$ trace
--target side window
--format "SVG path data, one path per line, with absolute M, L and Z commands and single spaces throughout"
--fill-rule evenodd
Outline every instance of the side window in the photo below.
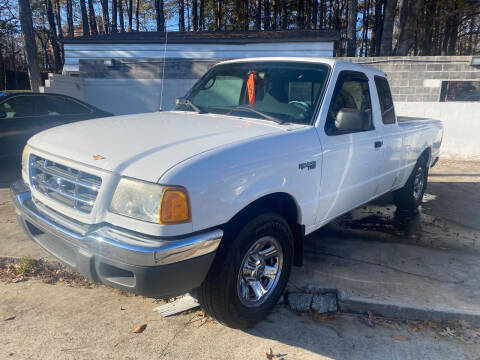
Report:
M 34 96 L 22 95 L 10 98 L 3 102 L 0 106 L 0 110 L 6 114 L 6 118 L 19 118 L 29 116 L 34 116 L 38 115 L 34 100 Z
M 381 109 L 382 115 L 382 120 L 384 124 L 395 124 L 395 115 L 392 97 L 389 85 L 387 79 L 379 76 L 375 76 L 374 78 Z
M 86 114 L 91 113 L 91 110 L 83 105 L 73 100 L 60 96 L 45 96 L 44 99 L 45 105 L 48 109 L 48 115 L 65 115 L 82 114 Z
M 325 132 L 329 135 L 337 135 L 344 134 L 347 132 L 338 130 L 335 124 L 339 111 L 345 109 L 352 109 L 362 112 L 370 124 L 368 128 L 362 131 L 373 130 L 371 98 L 370 93 L 368 79 L 363 73 L 351 71 L 342 71 L 338 77 L 334 92 L 330 105 L 325 126 Z
M 218 75 L 204 84 L 202 89 L 193 97 L 192 102 L 196 105 L 202 107 L 225 107 L 238 106 L 243 85 L 244 80 L 241 76 Z

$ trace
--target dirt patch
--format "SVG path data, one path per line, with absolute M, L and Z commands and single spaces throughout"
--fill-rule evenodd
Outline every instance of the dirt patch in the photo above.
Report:
M 0 281 L 8 283 L 16 283 L 29 280 L 31 278 L 39 279 L 43 282 L 49 284 L 55 284 L 58 282 L 62 282 L 72 286 L 80 286 L 88 288 L 92 288 L 97 285 L 81 275 L 73 271 L 67 269 L 58 263 L 53 263 L 43 260 L 39 260 L 26 257 L 21 259 L 9 258 L 0 258 Z

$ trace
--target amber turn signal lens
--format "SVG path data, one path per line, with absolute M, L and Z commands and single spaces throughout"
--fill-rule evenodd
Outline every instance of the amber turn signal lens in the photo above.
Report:
M 159 224 L 172 224 L 183 223 L 191 221 L 191 215 L 189 205 L 189 200 L 188 195 L 186 189 L 179 187 L 166 187 L 163 196 L 160 208 Z

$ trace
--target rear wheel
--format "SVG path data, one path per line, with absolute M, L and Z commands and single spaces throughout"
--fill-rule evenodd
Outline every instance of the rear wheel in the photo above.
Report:
M 393 200 L 398 209 L 413 211 L 417 209 L 421 203 L 426 189 L 428 174 L 427 159 L 424 157 L 420 157 L 404 187 L 398 190 L 392 192 Z
M 264 318 L 277 303 L 285 288 L 290 272 L 293 260 L 293 236 L 288 224 L 282 217 L 275 213 L 268 212 L 259 215 L 249 221 L 231 241 L 227 238 L 221 241 L 226 241 L 218 253 L 209 273 L 198 291 L 199 302 L 207 313 L 223 324 L 236 328 L 248 328 Z

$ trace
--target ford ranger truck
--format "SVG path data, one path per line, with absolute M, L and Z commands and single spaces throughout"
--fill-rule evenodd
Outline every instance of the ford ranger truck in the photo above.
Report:
M 29 237 L 64 263 L 93 281 L 146 296 L 164 298 L 193 291 L 206 312 L 222 323 L 237 328 L 250 327 L 269 313 L 283 293 L 293 265 L 302 265 L 303 238 L 341 215 L 388 192 L 393 192 L 393 200 L 399 209 L 414 210 L 421 204 L 427 183 L 428 170 L 438 160 L 443 131 L 441 121 L 397 117 L 385 73 L 373 68 L 332 59 L 280 58 L 252 58 L 223 62 L 210 69 L 177 103 L 174 111 L 119 116 L 85 121 L 52 128 L 30 138 L 22 156 L 22 179 L 12 185 L 11 190 L 19 220 Z

